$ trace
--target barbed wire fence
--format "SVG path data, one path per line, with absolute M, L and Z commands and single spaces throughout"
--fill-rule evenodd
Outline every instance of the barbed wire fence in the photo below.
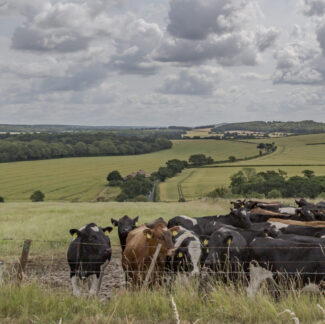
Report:
M 19 283 L 25 278 L 31 277 L 37 281 L 41 277 L 41 282 L 45 282 L 51 285 L 51 280 L 59 274 L 60 278 L 54 282 L 54 286 L 58 287 L 62 286 L 66 288 L 70 286 L 69 277 L 69 265 L 66 257 L 63 257 L 61 248 L 59 255 L 55 253 L 51 256 L 48 250 L 41 253 L 36 248 L 36 253 L 31 257 L 30 252 L 35 244 L 45 244 L 52 247 L 63 245 L 68 249 L 70 244 L 83 245 L 101 245 L 103 244 L 76 242 L 65 240 L 41 240 L 37 239 L 33 240 L 28 239 L 2 238 L 0 241 L 3 249 L 3 243 L 16 243 L 21 250 L 20 256 L 8 257 L 0 261 L 0 283 L 4 281 L 6 275 Z M 218 267 L 216 270 L 210 269 L 204 269 L 204 275 L 216 275 L 223 278 L 232 276 L 245 277 L 249 275 L 248 267 L 252 260 L 241 261 L 241 269 L 237 261 L 232 263 L 229 259 L 217 261 Z M 107 271 L 109 275 L 113 272 L 112 281 L 109 287 L 120 288 L 126 285 L 123 268 L 122 270 L 121 263 L 122 256 L 120 244 L 111 244 L 111 260 L 110 267 Z M 128 273 L 146 273 L 144 285 L 148 285 L 151 273 L 161 276 L 174 274 L 178 271 L 173 268 L 167 270 L 160 267 L 155 267 L 156 262 L 156 258 L 154 257 L 149 268 L 144 270 L 140 269 L 134 270 L 127 270 Z M 254 247 L 264 249 L 284 249 L 288 250 L 292 249 L 293 253 L 299 251 L 299 249 L 318 249 L 324 258 L 319 260 L 311 260 L 307 263 L 312 263 L 325 264 L 325 257 L 322 246 L 301 246 L 300 245 L 287 247 Z M 325 272 L 300 272 L 292 271 L 290 272 L 285 272 L 285 275 L 294 276 L 292 275 L 321 276 L 325 276 Z M 280 263 L 293 264 L 305 264 L 307 260 L 286 260 L 284 261 L 272 261 L 273 264 Z M 181 261 L 172 259 L 168 261 L 172 265 Z M 101 263 L 102 262 L 85 262 L 86 265 Z M 272 275 L 279 275 L 278 272 L 271 271 Z M 232 249 L 232 247 L 223 247 L 224 250 Z M 155 254 L 157 258 L 159 252 L 159 247 Z M 136 261 L 130 262 L 129 265 L 134 265 Z M 250 248 L 248 247 L 241 247 L 242 250 Z M 207 247 L 203 245 L 200 249 Z M 82 262 L 75 262 L 81 265 Z M 222 250 L 219 246 L 217 249 Z M 55 249 L 50 251 L 55 252 Z M 266 259 L 265 264 L 268 264 Z M 246 270 L 243 269 L 246 265 Z M 292 289 L 287 290 L 292 292 Z

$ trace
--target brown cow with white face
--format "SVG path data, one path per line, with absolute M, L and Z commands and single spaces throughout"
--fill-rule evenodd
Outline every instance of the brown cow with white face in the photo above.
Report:
M 162 245 L 153 271 L 150 278 L 150 283 L 158 282 L 164 270 L 166 257 L 173 255 L 175 249 L 172 237 L 178 234 L 179 230 L 178 226 L 168 229 L 167 228 L 165 223 L 158 222 L 150 227 L 143 225 L 136 229 L 130 232 L 127 238 L 126 245 L 122 258 L 122 265 L 125 272 L 127 280 L 134 286 L 139 285 L 143 282 L 146 276 L 158 244 Z

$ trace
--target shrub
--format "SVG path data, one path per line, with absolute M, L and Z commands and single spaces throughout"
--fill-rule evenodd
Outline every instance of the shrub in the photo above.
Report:
M 235 162 L 237 160 L 235 156 L 229 156 L 229 158 L 228 158 L 230 162 Z
M 111 172 L 110 172 L 107 177 L 107 181 L 111 182 L 112 181 L 122 181 L 123 179 L 119 172 L 120 171 L 115 170 Z
M 4 203 L 4 199 L 1 195 L 0 198 L 0 203 Z
M 39 202 L 44 201 L 45 195 L 41 192 L 43 191 L 38 190 L 34 192 L 30 197 L 30 198 L 32 201 L 33 202 Z
M 233 196 L 231 192 L 228 188 L 222 187 L 218 187 L 220 188 L 217 188 L 208 194 L 208 197 L 213 198 L 229 198 Z
M 273 199 L 276 198 L 282 198 L 282 194 L 279 190 L 275 189 L 271 190 L 267 195 L 267 198 Z
M 123 202 L 127 200 L 128 198 L 128 196 L 123 192 L 121 193 L 116 197 L 116 201 L 119 202 Z
M 184 197 L 180 197 L 182 198 L 179 198 L 178 202 L 186 202 L 186 199 Z

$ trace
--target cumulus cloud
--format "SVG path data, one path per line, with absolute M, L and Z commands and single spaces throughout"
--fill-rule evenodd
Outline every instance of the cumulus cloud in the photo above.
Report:
M 303 11 L 306 16 L 323 16 L 325 13 L 325 0 L 304 0 L 304 6 Z
M 246 72 L 241 74 L 240 77 L 245 80 L 262 81 L 269 80 L 270 78 L 270 76 L 269 75 L 265 75 L 259 74 L 255 72 Z
M 274 83 L 280 84 L 281 83 L 315 85 L 324 83 L 325 79 L 325 74 L 321 64 L 320 63 L 321 49 L 319 45 L 323 39 L 321 28 L 319 31 L 318 41 L 312 31 L 307 32 L 295 27 L 294 31 L 291 35 L 291 41 L 276 50 L 274 54 L 274 57 L 276 61 L 276 70 L 274 74 Z
M 201 64 L 206 61 L 211 60 L 216 60 L 219 64 L 227 66 L 238 65 L 256 65 L 260 60 L 260 53 L 273 45 L 278 35 L 278 31 L 274 28 L 268 28 L 252 26 L 248 22 L 258 15 L 258 5 L 253 1 L 243 0 L 239 1 L 227 0 L 218 1 L 212 0 L 173 0 L 170 2 L 169 19 L 167 29 L 169 33 L 165 35 L 161 46 L 157 52 L 156 59 L 162 62 L 176 62 L 182 64 Z
M 203 67 L 199 69 L 184 69 L 180 71 L 177 75 L 170 76 L 165 79 L 162 87 L 158 89 L 158 93 L 159 92 L 167 94 L 182 95 L 211 95 L 213 92 L 217 83 L 219 82 L 221 78 L 225 78 L 226 74 L 220 69 L 209 67 Z
M 317 39 L 322 49 L 324 57 L 325 55 L 325 24 L 321 26 L 317 31 Z

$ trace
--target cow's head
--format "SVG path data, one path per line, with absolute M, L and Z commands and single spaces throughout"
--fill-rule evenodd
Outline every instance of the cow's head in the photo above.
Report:
M 251 225 L 252 224 L 248 213 L 247 212 L 245 208 L 242 208 L 238 209 L 231 209 L 231 214 L 230 212 L 229 217 L 231 217 L 232 221 L 232 225 L 237 227 L 244 228 L 249 228 Z
M 208 247 L 209 252 L 207 257 L 205 261 L 205 265 L 215 270 L 218 267 L 224 267 L 231 266 L 238 262 L 238 260 L 241 260 L 243 252 L 241 248 L 246 248 L 246 241 L 238 232 L 230 230 L 224 229 L 219 229 L 212 234 L 209 240 Z M 231 264 L 226 265 L 225 262 L 229 262 Z
M 159 224 L 153 228 L 147 228 L 143 230 L 143 235 L 145 236 L 149 246 L 154 249 L 158 244 L 162 245 L 161 249 L 162 253 L 164 253 L 168 256 L 174 255 L 173 254 L 175 250 L 173 240 L 173 236 L 177 235 L 180 229 L 178 225 L 169 229 L 164 225 L 159 225 Z
M 234 209 L 244 208 L 245 207 L 246 199 L 244 200 L 239 200 L 239 199 L 235 201 L 231 201 L 232 206 L 233 204 Z
M 127 236 L 129 232 L 130 232 L 134 229 L 137 228 L 137 223 L 139 219 L 139 216 L 138 216 L 133 219 L 126 215 L 119 219 L 120 220 L 111 219 L 111 223 L 116 227 L 118 227 L 118 233 L 120 240 L 122 246 L 125 245 Z
M 73 238 L 71 244 L 76 246 L 76 262 L 80 263 L 82 271 L 82 276 L 86 276 L 93 272 L 97 272 L 97 268 L 96 264 L 104 263 L 105 261 L 110 259 L 111 255 L 111 247 L 109 235 L 113 228 L 111 227 L 107 227 L 103 228 L 98 226 L 94 223 L 91 223 L 79 229 L 70 229 L 70 233 Z

